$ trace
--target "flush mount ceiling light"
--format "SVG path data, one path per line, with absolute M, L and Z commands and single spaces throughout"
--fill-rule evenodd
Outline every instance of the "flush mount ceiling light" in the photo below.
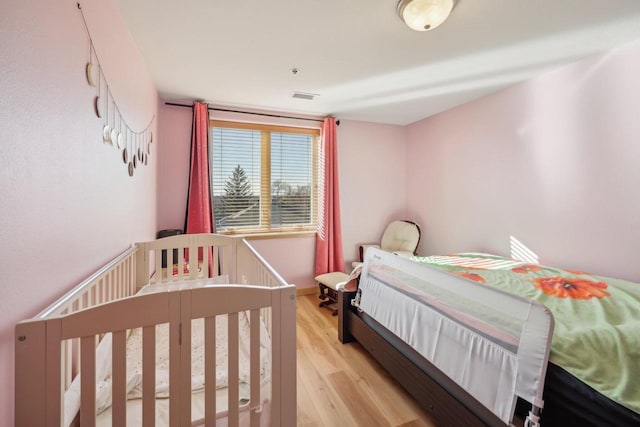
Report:
M 454 0 L 400 0 L 397 6 L 397 11 L 407 26 L 416 31 L 426 31 L 431 30 L 439 26 L 447 19 L 453 8 L 454 4 Z

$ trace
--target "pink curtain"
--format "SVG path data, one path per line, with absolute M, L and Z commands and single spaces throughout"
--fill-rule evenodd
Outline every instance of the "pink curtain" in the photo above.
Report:
M 342 246 L 338 177 L 336 123 L 334 118 L 327 118 L 323 121 L 320 143 L 320 184 L 318 226 L 318 231 L 316 237 L 316 262 L 315 275 L 338 271 L 344 272 L 344 260 Z
M 209 180 L 208 145 L 209 125 L 209 119 L 208 104 L 195 101 L 193 108 L 193 116 L 190 171 L 185 229 L 186 234 L 207 233 L 215 233 L 212 211 L 212 204 Z M 209 273 L 212 274 L 211 268 L 212 264 L 212 251 L 209 247 Z M 199 262 L 203 259 L 202 249 L 199 249 Z

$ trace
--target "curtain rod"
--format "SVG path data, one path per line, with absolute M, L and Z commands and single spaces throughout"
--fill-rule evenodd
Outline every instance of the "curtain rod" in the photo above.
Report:
M 208 110 L 215 111 L 230 112 L 235 113 L 256 115 L 270 117 L 292 119 L 299 120 L 312 121 L 323 122 L 323 119 L 317 119 L 297 117 L 264 113 L 253 112 L 237 110 L 218 108 L 212 107 L 208 107 Z M 178 104 L 180 103 L 165 102 L 165 105 L 181 107 L 192 108 L 194 107 L 192 105 Z M 336 120 L 336 125 L 340 125 L 340 120 Z

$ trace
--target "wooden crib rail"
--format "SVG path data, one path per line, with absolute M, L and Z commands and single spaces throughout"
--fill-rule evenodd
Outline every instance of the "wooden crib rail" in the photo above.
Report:
M 66 314 L 92 306 L 132 295 L 136 292 L 136 267 L 135 256 L 138 251 L 138 247 L 132 246 L 95 272 L 37 315 L 34 319 L 42 319 L 52 316 Z
M 178 250 L 183 257 L 186 248 L 194 250 L 207 247 L 215 248 L 220 256 L 215 262 L 220 266 L 220 274 L 229 276 L 229 283 L 250 284 L 270 287 L 287 285 L 286 281 L 273 269 L 244 238 L 211 234 L 194 234 L 173 236 L 148 242 L 139 242 L 126 250 L 72 289 L 51 305 L 33 318 L 42 319 L 52 316 L 65 314 L 135 294 L 141 287 L 149 283 L 156 265 L 161 266 L 162 250 L 167 252 L 167 265 L 172 265 L 178 261 L 174 257 L 174 250 Z M 202 274 L 196 277 L 198 257 L 189 257 L 189 272 L 194 274 L 185 275 L 183 269 L 178 268 L 178 275 L 171 280 L 182 280 L 208 276 Z
M 240 238 L 214 234 L 204 233 L 200 234 L 189 234 L 170 236 L 150 242 L 135 243 L 139 249 L 137 261 L 138 269 L 138 283 L 155 283 L 177 281 L 188 279 L 204 278 L 222 275 L 227 275 L 231 282 L 235 282 L 235 249 Z
M 273 287 L 286 286 L 287 282 L 275 271 L 247 241 L 243 239 L 236 247 L 236 268 L 238 281 L 242 284 L 260 284 L 260 286 Z M 272 314 L 270 308 L 263 308 L 260 313 L 265 321 L 269 335 L 273 335 L 271 319 Z
M 238 283 L 247 284 L 259 284 L 262 286 L 274 287 L 287 285 L 287 283 L 244 238 L 237 246 L 236 252 L 237 262 L 237 273 Z

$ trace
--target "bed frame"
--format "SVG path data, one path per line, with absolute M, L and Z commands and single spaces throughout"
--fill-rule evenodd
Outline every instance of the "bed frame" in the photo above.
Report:
M 126 417 L 125 374 L 126 330 L 143 327 L 143 389 L 152 390 L 142 397 L 144 425 L 155 425 L 155 324 L 169 323 L 170 339 L 170 425 L 191 426 L 190 319 L 205 318 L 205 328 L 215 328 L 215 316 L 228 313 L 230 325 L 237 321 L 238 311 L 249 311 L 251 318 L 251 402 L 258 402 L 260 384 L 258 364 L 259 328 L 258 315 L 264 319 L 272 342 L 270 425 L 296 425 L 295 286 L 287 284 L 243 238 L 211 234 L 172 236 L 150 242 L 137 243 L 93 274 L 35 317 L 17 324 L 15 352 L 15 417 L 17 426 L 59 426 L 63 424 L 63 395 L 77 375 L 81 373 L 81 409 L 78 422 L 84 427 L 95 424 L 95 356 L 97 344 L 107 331 L 113 333 L 113 400 L 112 407 L 113 425 L 124 425 Z M 237 361 L 238 331 L 229 333 L 229 402 L 238 402 L 238 367 Z M 215 425 L 215 380 L 205 382 L 206 425 Z M 207 379 L 215 375 L 215 352 L 206 351 Z M 144 285 L 165 285 L 164 292 L 135 295 Z M 230 404 L 228 411 L 229 425 L 238 425 L 238 407 Z M 260 424 L 260 406 L 253 404 L 250 417 L 252 426 Z M 237 285 L 213 285 L 209 276 L 228 277 L 228 282 Z M 216 348 L 208 333 L 204 348 Z M 163 252 L 167 256 L 166 269 L 161 268 Z
M 365 313 L 360 313 L 350 303 L 356 296 L 356 292 L 348 292 L 341 289 L 338 293 L 338 332 L 340 342 L 344 344 L 357 341 L 382 365 L 401 386 L 407 390 L 423 409 L 442 425 L 451 426 L 505 426 L 499 418 L 471 396 L 462 388 L 425 359 L 417 352 Z
M 338 293 L 338 338 L 343 344 L 357 341 L 407 390 L 423 409 L 441 425 L 487 426 L 505 426 L 504 422 L 481 404 L 471 395 L 411 347 L 367 314 L 358 310 L 352 303 L 357 297 L 357 291 L 349 292 L 342 289 Z M 544 409 L 541 414 L 540 425 L 545 426 L 565 426 L 570 425 L 593 426 L 607 426 L 638 425 L 640 415 L 608 399 L 552 363 L 549 363 L 546 373 L 544 393 Z M 531 405 L 519 399 L 516 411 L 515 425 L 526 425 L 524 420 Z
M 348 292 L 343 289 L 338 293 L 338 336 L 342 343 L 357 341 L 400 383 L 435 420 L 443 425 L 487 426 L 504 426 L 506 422 L 450 377 L 440 368 L 428 360 L 371 316 L 357 308 L 361 304 L 359 292 Z M 519 307 L 530 312 L 525 317 L 535 323 L 525 323 L 522 328 L 536 332 L 520 338 L 519 351 L 526 353 L 534 349 L 533 359 L 522 360 L 522 369 L 528 369 L 528 373 L 518 370 L 515 387 L 533 398 L 534 405 L 529 414 L 525 414 L 525 425 L 536 426 L 542 402 L 542 392 L 551 335 L 553 328 L 553 315 L 543 306 L 502 292 L 499 297 L 502 304 L 513 304 L 512 308 Z M 457 298 L 455 292 L 478 292 L 478 288 L 469 288 L 468 281 L 435 269 L 429 269 L 413 262 L 383 251 L 373 249 L 367 252 L 360 280 L 360 288 L 365 287 L 375 294 L 390 286 L 395 290 L 379 294 L 388 297 L 396 294 L 401 295 L 406 287 L 404 280 L 418 280 L 452 290 L 457 289 L 451 296 L 440 295 L 430 302 L 440 304 L 440 298 Z M 447 316 L 447 322 L 467 331 L 465 323 L 458 323 L 457 317 Z M 482 378 L 482 364 L 486 361 L 474 358 L 475 369 L 479 369 L 477 378 Z M 474 372 L 469 370 L 464 381 L 470 380 L 473 385 Z M 476 342 L 485 340 L 481 332 L 473 335 Z M 438 353 L 433 343 L 431 348 L 437 358 L 441 358 L 443 353 Z M 430 313 L 440 313 L 432 306 Z M 383 317 L 387 319 L 388 313 L 381 311 Z M 446 369 L 456 369 L 450 363 Z M 528 381 L 532 381 L 531 386 L 523 386 Z M 398 325 L 399 319 L 389 320 Z M 469 368 L 466 364 L 459 369 Z M 406 309 L 413 310 L 409 304 Z M 467 344 L 460 342 L 462 348 Z M 475 382 L 475 388 L 481 383 Z M 539 367 L 531 370 L 531 366 Z

